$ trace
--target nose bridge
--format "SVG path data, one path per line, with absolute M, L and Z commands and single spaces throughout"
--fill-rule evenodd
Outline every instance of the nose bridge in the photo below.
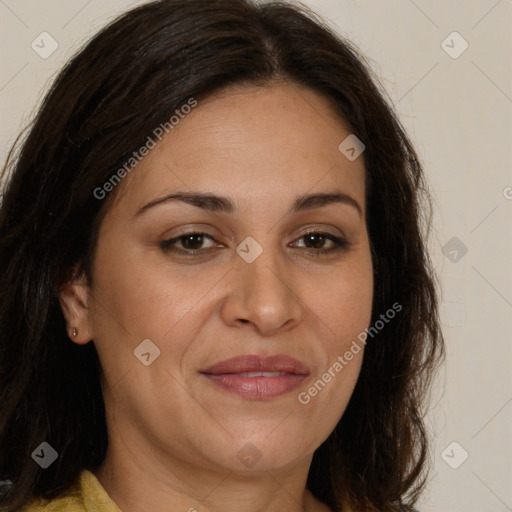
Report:
M 251 296 L 263 296 L 268 293 L 267 300 L 278 300 L 282 295 L 286 294 L 287 290 L 283 283 L 285 275 L 281 252 L 277 246 L 272 240 L 273 237 L 270 235 L 265 238 L 265 242 L 258 249 L 256 241 L 247 240 L 246 245 L 240 248 L 241 251 L 246 250 L 248 245 L 250 251 L 258 251 L 253 254 L 259 254 L 253 261 L 244 259 L 243 263 L 240 267 L 240 271 L 243 275 L 242 280 L 248 291 L 252 291 Z
M 302 314 L 302 306 L 293 288 L 289 271 L 286 266 L 286 256 L 274 240 L 272 235 L 267 235 L 261 244 L 252 239 L 242 242 L 237 251 L 242 260 L 238 265 L 233 277 L 235 281 L 232 300 L 236 301 L 235 307 L 231 310 L 238 320 L 248 320 L 255 324 L 263 331 L 274 331 L 291 320 L 299 320 Z

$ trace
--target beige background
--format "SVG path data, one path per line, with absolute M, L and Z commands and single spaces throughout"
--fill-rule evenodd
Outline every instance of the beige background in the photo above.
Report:
M 512 0 L 443 1 L 439 0 L 311 0 L 304 2 L 328 18 L 339 32 L 356 42 L 372 62 L 423 160 L 432 188 L 436 208 L 431 253 L 443 285 L 443 322 L 449 358 L 440 378 L 429 421 L 437 432 L 433 452 L 435 467 L 420 509 L 444 512 L 489 512 L 512 511 L 512 242 L 511 224 L 512 212 L 512 57 L 511 52 Z M 1 34 L 0 100 L 1 106 L 0 150 L 2 161 L 20 129 L 30 118 L 54 74 L 85 40 L 119 12 L 145 2 L 113 0 L 0 0 Z M 32 50 L 31 43 L 45 30 L 58 42 L 58 49 L 45 60 Z M 470 46 L 457 58 L 449 57 L 441 43 L 455 30 Z M 453 54 L 462 50 L 464 41 L 456 36 L 449 36 L 444 47 Z M 454 236 L 469 249 L 464 256 L 455 246 L 441 249 Z M 462 461 L 464 450 L 470 455 L 457 469 L 452 469 Z

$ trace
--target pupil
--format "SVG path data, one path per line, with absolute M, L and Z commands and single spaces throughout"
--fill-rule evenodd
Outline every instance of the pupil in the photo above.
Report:
M 324 238 L 322 235 L 315 234 L 311 235 L 307 235 L 307 240 L 306 245 L 308 241 L 313 243 L 313 247 L 316 248 L 322 248 L 324 240 Z M 317 239 L 317 243 L 314 242 L 315 237 Z
M 202 235 L 198 234 L 194 234 L 190 235 L 186 235 L 184 238 L 183 236 L 184 241 L 183 246 L 188 249 L 192 249 L 192 250 L 200 248 L 202 244 Z

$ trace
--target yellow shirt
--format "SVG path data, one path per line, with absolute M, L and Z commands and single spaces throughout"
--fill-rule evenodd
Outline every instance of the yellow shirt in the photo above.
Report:
M 77 483 L 66 493 L 59 497 L 52 500 L 37 499 L 19 512 L 122 512 L 108 495 L 97 479 L 94 474 L 87 470 L 83 470 Z

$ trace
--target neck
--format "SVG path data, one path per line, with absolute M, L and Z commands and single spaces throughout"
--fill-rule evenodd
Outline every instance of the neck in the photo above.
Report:
M 313 456 L 313 452 L 304 450 L 303 456 L 283 465 L 282 460 L 261 468 L 246 468 L 229 463 L 231 457 L 224 457 L 221 463 L 214 454 L 223 446 L 230 448 L 229 438 L 226 442 L 219 437 L 218 446 L 202 446 L 191 443 L 174 441 L 176 436 L 172 430 L 158 436 L 148 435 L 148 429 L 141 419 L 112 407 L 107 415 L 107 424 L 109 444 L 104 463 L 94 474 L 109 496 L 123 512 L 167 512 L 171 510 L 186 512 L 273 512 L 284 510 L 288 512 L 331 512 L 327 506 L 316 499 L 305 486 Z
M 104 464 L 94 473 L 111 498 L 123 512 L 136 512 L 147 510 L 154 512 L 166 512 L 170 510 L 180 510 L 186 512 L 256 512 L 285 510 L 289 512 L 330 512 L 329 508 L 317 500 L 306 488 L 306 481 L 311 457 L 288 468 L 278 470 L 242 473 L 220 468 L 216 470 L 195 465 L 192 467 L 186 462 L 165 457 L 165 462 L 156 457 L 154 451 L 142 450 L 135 452 L 126 446 L 118 447 L 115 442 L 109 448 Z

